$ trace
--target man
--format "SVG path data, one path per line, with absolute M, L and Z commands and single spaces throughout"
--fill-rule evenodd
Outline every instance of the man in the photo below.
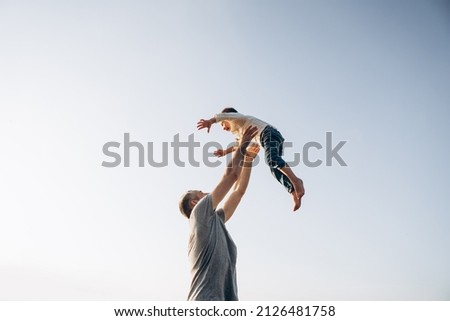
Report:
M 251 126 L 246 129 L 240 144 L 218 185 L 208 194 L 198 190 L 192 190 L 185 193 L 180 200 L 179 204 L 181 213 L 187 217 L 190 223 L 189 256 L 192 280 L 188 297 L 189 301 L 238 301 L 237 291 L 236 270 L 237 249 L 225 226 L 225 222 L 230 219 L 237 207 L 247 187 L 251 171 L 251 163 L 259 150 L 259 146 L 254 147 L 247 152 L 247 148 L 251 140 L 257 134 L 257 128 Z M 234 184 L 235 188 L 225 202 L 223 208 L 217 209 L 218 204 L 223 200 Z

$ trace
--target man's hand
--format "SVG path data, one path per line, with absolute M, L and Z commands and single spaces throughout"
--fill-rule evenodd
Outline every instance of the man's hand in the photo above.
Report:
M 259 144 L 255 143 L 253 143 L 247 148 L 246 153 L 244 160 L 246 162 L 250 161 L 250 162 L 254 160 L 255 156 L 256 157 L 260 150 L 260 148 Z
M 255 126 L 250 126 L 245 129 L 245 130 L 242 137 L 240 147 L 246 149 L 249 145 L 251 140 L 255 137 L 258 132 L 258 128 Z M 241 150 L 243 153 L 244 155 L 244 151 L 246 150 Z
M 204 128 L 207 128 L 207 133 L 211 132 L 210 131 L 210 129 L 213 123 L 211 120 L 200 119 L 200 120 L 197 124 L 197 129 L 200 130 Z

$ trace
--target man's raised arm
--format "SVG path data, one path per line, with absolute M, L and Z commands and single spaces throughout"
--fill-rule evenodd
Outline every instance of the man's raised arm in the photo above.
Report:
M 244 164 L 241 170 L 239 177 L 234 186 L 234 190 L 225 202 L 223 209 L 224 210 L 225 222 L 232 216 L 239 204 L 242 198 L 246 191 L 249 181 L 251 173 L 253 161 L 259 151 L 259 144 L 251 147 L 247 150 L 247 154 L 244 159 Z
M 245 130 L 240 144 L 237 151 L 234 154 L 232 159 L 228 165 L 222 178 L 218 185 L 214 188 L 211 194 L 213 208 L 215 209 L 217 206 L 223 199 L 229 191 L 238 178 L 240 173 L 247 147 L 248 147 L 251 139 L 257 134 L 258 130 L 255 126 L 250 126 Z

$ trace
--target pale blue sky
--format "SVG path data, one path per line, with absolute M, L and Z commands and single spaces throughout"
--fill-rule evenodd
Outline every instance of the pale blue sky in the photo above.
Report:
M 156 155 L 161 156 L 161 143 L 170 142 L 177 133 L 184 141 L 191 133 L 203 145 L 212 140 L 227 144 L 233 138 L 216 126 L 210 133 L 196 131 L 196 120 L 216 114 L 223 106 L 233 106 L 244 114 L 251 114 L 276 126 L 294 147 L 286 151 L 286 159 L 302 151 L 302 146 L 311 140 L 325 145 L 325 132 L 333 132 L 333 141 L 347 141 L 340 153 L 349 166 L 294 167 L 294 171 L 303 178 L 307 192 L 300 212 L 292 214 L 290 197 L 272 177 L 264 162 L 254 168 L 247 195 L 227 227 L 238 247 L 238 281 L 240 300 L 450 300 L 449 180 L 450 60 L 450 7 L 446 1 L 295 1 L 54 1 L 0 1 L 0 130 L 3 150 L 0 160 L 0 285 L 0 299 L 133 300 L 185 300 L 190 283 L 187 253 L 188 223 L 178 211 L 178 198 L 187 189 L 211 190 L 219 180 L 225 167 L 177 167 L 170 158 L 167 168 L 138 167 L 136 154 L 131 167 L 104 168 L 101 163 L 109 160 L 102 152 L 103 144 L 110 141 L 122 142 L 125 131 L 140 143 L 154 142 Z M 324 150 L 311 153 L 312 158 L 325 158 Z M 196 150 L 197 160 L 201 160 L 201 150 Z

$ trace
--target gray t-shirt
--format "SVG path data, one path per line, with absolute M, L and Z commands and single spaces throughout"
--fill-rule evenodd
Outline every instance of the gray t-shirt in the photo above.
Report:
M 224 213 L 222 209 L 215 211 L 212 207 L 212 200 L 210 194 L 201 199 L 193 209 L 190 218 L 190 236 L 188 250 L 189 260 L 191 267 L 191 272 L 192 280 L 188 300 L 193 301 L 238 301 L 237 290 L 236 269 L 237 249 L 225 226 L 224 219 Z

